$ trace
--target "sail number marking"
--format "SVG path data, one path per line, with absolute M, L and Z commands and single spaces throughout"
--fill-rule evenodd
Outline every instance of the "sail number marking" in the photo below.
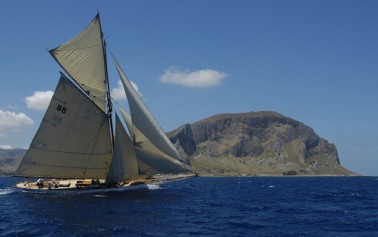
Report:
M 63 119 L 63 117 L 58 115 L 59 114 L 53 114 L 52 120 L 54 125 L 54 126 L 58 126 L 57 125 L 62 123 Z M 63 114 L 66 114 L 67 110 L 67 107 L 63 106 L 59 104 L 56 108 L 57 111 Z
M 55 114 L 54 113 L 52 120 L 57 124 L 58 124 L 62 123 L 63 119 L 63 118 Z
M 56 109 L 58 111 L 64 114 L 65 113 L 67 112 L 67 108 L 59 104 Z

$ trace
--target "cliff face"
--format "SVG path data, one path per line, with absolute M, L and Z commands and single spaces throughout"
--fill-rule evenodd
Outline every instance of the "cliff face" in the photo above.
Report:
M 274 112 L 251 112 L 249 113 L 217 115 L 191 124 L 187 124 L 169 133 L 168 135 L 183 157 L 191 164 L 193 171 L 203 175 L 353 175 L 354 173 L 342 167 L 340 163 L 335 145 L 318 136 L 311 128 L 300 122 Z

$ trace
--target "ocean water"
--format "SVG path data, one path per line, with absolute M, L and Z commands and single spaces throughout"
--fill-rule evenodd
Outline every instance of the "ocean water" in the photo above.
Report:
M 41 194 L 22 192 L 11 186 L 20 179 L 0 176 L 0 236 L 201 236 L 370 236 L 378 236 L 378 177 L 253 177 L 211 178 L 199 177 L 159 186 L 153 186 L 147 190 L 116 192 L 107 192 L 92 194 Z

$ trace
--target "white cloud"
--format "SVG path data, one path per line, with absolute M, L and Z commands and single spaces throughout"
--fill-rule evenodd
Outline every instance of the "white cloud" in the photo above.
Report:
M 53 95 L 53 91 L 49 91 L 37 91 L 31 96 L 26 97 L 25 99 L 28 108 L 36 110 L 45 111 L 47 108 Z
M 121 80 L 118 80 L 117 87 L 112 89 L 111 92 L 112 98 L 116 99 L 117 100 L 125 100 L 127 99 L 126 96 Z M 142 97 L 142 95 L 139 91 L 138 86 L 132 81 L 130 81 L 132 85 L 139 95 Z
M 0 149 L 13 149 L 13 147 L 9 145 L 1 145 L 0 143 Z
M 175 84 L 187 87 L 201 87 L 199 88 L 212 87 L 221 84 L 222 80 L 229 76 L 225 73 L 214 70 L 209 69 L 199 70 L 191 72 L 189 70 L 183 71 L 176 69 L 167 69 L 161 77 L 160 80 L 163 83 Z
M 29 125 L 33 125 L 33 120 L 23 113 L 17 113 L 9 111 L 4 111 L 0 109 L 0 134 L 3 132 L 8 130 L 9 129 L 16 129 L 22 127 L 20 126 Z
M 111 95 L 112 97 L 113 98 L 117 100 L 126 100 L 126 94 L 125 94 L 121 80 L 118 80 L 117 87 L 112 89 L 111 91 Z

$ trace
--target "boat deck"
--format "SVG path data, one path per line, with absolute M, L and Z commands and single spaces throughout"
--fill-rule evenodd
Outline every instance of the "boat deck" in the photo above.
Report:
M 76 179 L 58 180 L 54 179 L 50 180 L 45 180 L 39 179 L 38 181 L 28 182 L 28 181 L 16 183 L 15 187 L 28 191 L 43 191 L 47 192 L 54 191 L 71 191 L 75 190 L 98 191 L 102 190 L 109 191 L 117 191 L 137 189 L 143 189 L 148 188 L 148 185 L 159 185 L 165 183 L 172 182 L 189 178 L 196 176 L 193 174 L 187 174 L 183 175 L 179 175 L 159 177 L 149 178 L 143 178 L 131 180 L 127 180 L 122 182 L 108 183 L 104 180 L 84 179 Z

